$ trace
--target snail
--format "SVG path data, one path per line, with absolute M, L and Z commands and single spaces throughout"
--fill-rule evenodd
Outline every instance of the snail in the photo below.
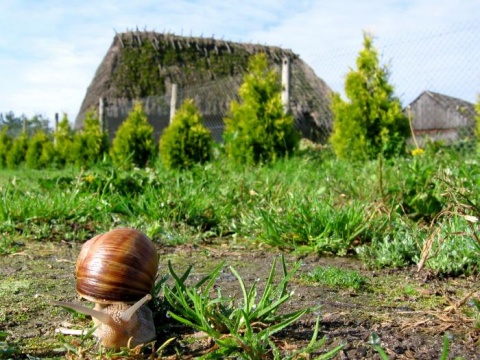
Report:
M 152 313 L 146 304 L 151 298 L 150 294 L 156 278 L 158 263 L 158 257 L 156 249 L 151 240 L 143 233 L 137 230 L 126 228 L 118 228 L 92 238 L 83 245 L 76 262 L 76 290 L 80 296 L 96 304 L 93 309 L 80 305 L 66 302 L 54 301 L 54 305 L 63 306 L 92 317 L 96 328 L 93 335 L 98 338 L 99 343 L 108 348 L 117 348 L 136 345 L 153 341 L 156 336 Z

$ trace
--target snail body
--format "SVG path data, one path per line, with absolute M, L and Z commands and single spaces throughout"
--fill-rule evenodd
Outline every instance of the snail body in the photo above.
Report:
M 93 309 L 76 304 L 64 302 L 54 302 L 55 305 L 67 307 L 84 314 L 91 316 L 96 327 L 94 334 L 98 339 L 99 343 L 108 348 L 119 348 L 129 345 L 133 346 L 154 340 L 156 336 L 152 313 L 146 304 L 151 298 L 150 294 L 156 278 L 158 263 L 158 255 L 155 247 L 149 238 L 140 231 L 126 228 L 119 228 L 94 237 L 83 245 L 76 263 L 76 290 L 80 296 L 96 304 Z

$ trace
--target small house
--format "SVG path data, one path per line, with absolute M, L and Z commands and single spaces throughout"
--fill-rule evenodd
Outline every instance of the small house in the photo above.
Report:
M 435 141 L 442 141 L 448 143 L 471 140 L 474 136 L 475 132 L 475 111 L 474 104 L 457 98 L 429 91 L 424 91 L 407 107 L 406 112 L 411 122 L 416 140 L 421 145 L 428 139 Z

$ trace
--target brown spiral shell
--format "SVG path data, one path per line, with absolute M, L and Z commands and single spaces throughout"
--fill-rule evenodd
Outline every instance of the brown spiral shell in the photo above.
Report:
M 119 302 L 132 303 L 150 293 L 155 281 L 158 265 L 158 257 L 156 249 L 151 240 L 143 233 L 135 229 L 123 228 L 118 228 L 92 238 L 83 245 L 76 263 L 76 288 L 78 293 L 88 300 L 99 303 L 115 303 Z

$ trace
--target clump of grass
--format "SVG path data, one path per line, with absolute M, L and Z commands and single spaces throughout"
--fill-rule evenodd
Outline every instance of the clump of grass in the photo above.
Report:
M 259 208 L 257 218 L 261 220 L 261 231 L 259 236 L 265 243 L 283 248 L 297 249 L 302 248 L 321 253 L 322 252 L 344 255 L 351 247 L 352 242 L 357 238 L 361 238 L 368 225 L 365 214 L 365 209 L 360 205 L 355 203 L 337 207 L 330 203 L 306 199 L 289 193 L 281 207 L 275 206 L 268 208 Z
M 233 267 L 228 268 L 238 281 L 242 295 L 241 300 L 237 301 L 232 297 L 225 297 L 219 288 L 216 295 L 212 297 L 212 292 L 216 280 L 225 263 L 220 263 L 211 273 L 192 286 L 186 285 L 186 281 L 191 270 L 191 266 L 181 277 L 177 275 L 169 262 L 169 269 L 175 283 L 173 287 L 164 286 L 163 290 L 166 303 L 170 308 L 167 315 L 182 324 L 193 328 L 206 334 L 214 340 L 216 345 L 211 350 L 205 358 L 228 358 L 233 357 L 247 359 L 262 359 L 267 358 L 280 359 L 293 359 L 300 355 L 305 356 L 316 351 L 325 344 L 326 338 L 317 340 L 319 325 L 318 318 L 311 340 L 307 347 L 288 353 L 281 352 L 274 343 L 274 334 L 286 328 L 312 309 L 308 308 L 297 310 L 290 313 L 280 313 L 279 308 L 286 302 L 290 300 L 293 293 L 288 290 L 288 282 L 300 265 L 295 264 L 292 270 L 288 272 L 283 255 L 281 261 L 282 276 L 278 284 L 274 285 L 275 271 L 277 264 L 277 258 L 274 261 L 262 295 L 258 297 L 256 281 L 248 288 L 239 274 Z M 322 355 L 317 359 L 329 359 L 341 350 L 343 346 L 339 346 Z
M 326 267 L 316 267 L 316 268 L 302 277 L 306 282 L 322 284 L 331 287 L 337 287 L 358 290 L 364 287 L 368 284 L 368 279 L 360 274 L 356 271 L 337 267 L 328 266 Z

